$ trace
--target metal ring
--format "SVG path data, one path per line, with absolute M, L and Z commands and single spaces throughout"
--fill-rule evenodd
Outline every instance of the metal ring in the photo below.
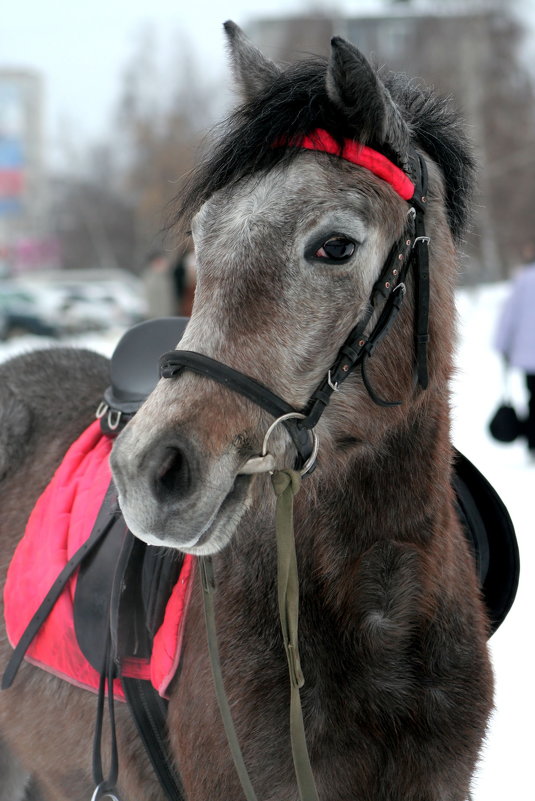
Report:
M 109 408 L 108 404 L 104 401 L 101 401 L 101 402 L 98 407 L 96 413 L 96 419 L 100 419 L 104 417 Z
M 278 424 L 289 419 L 305 419 L 306 415 L 302 413 L 292 412 L 281 416 L 274 421 L 267 430 L 262 447 L 262 457 L 267 456 L 267 443 L 272 432 Z M 319 441 L 317 435 L 313 429 L 310 430 L 313 437 L 313 450 L 311 455 L 307 460 L 303 468 L 299 471 L 301 476 L 303 476 L 310 471 L 316 460 L 319 447 Z
M 119 797 L 112 792 L 105 792 L 103 787 L 104 781 L 96 787 L 91 799 L 91 801 L 99 801 L 102 799 L 108 798 L 114 801 L 120 801 Z
M 120 423 L 122 415 L 122 412 L 118 410 L 110 410 L 108 416 L 107 423 L 108 421 L 108 426 L 112 431 L 117 429 Z

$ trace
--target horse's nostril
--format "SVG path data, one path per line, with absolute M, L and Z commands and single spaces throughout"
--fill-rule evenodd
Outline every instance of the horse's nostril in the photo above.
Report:
M 169 495 L 184 494 L 189 489 L 191 476 L 188 460 L 180 449 L 176 447 L 167 447 L 162 461 L 156 473 L 155 480 L 155 485 L 156 493 L 160 498 L 169 497 Z

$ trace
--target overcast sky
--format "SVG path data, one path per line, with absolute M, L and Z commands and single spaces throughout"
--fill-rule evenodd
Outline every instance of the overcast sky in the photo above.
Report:
M 63 129 L 68 128 L 70 137 L 79 136 L 82 141 L 97 140 L 109 130 L 113 105 L 118 96 L 122 71 L 134 51 L 141 32 L 149 24 L 153 26 L 163 63 L 173 64 L 172 58 L 185 40 L 197 61 L 205 67 L 206 78 L 219 78 L 226 70 L 222 23 L 229 18 L 246 28 L 252 18 L 289 14 L 316 7 L 348 13 L 360 13 L 388 5 L 388 0 L 223 0 L 92 0 L 88 3 L 71 0 L 0 0 L 2 4 L 0 28 L 0 67 L 34 68 L 42 72 L 44 79 L 44 103 L 45 135 L 49 150 L 61 138 Z M 535 0 L 513 0 L 519 3 L 535 12 Z M 416 0 L 418 5 L 431 0 Z M 441 10 L 445 8 L 446 0 L 442 0 Z
M 298 12 L 314 4 L 305 0 L 158 0 L 93 0 L 89 3 L 63 0 L 3 0 L 0 27 L 0 67 L 36 68 L 44 75 L 46 136 L 55 140 L 64 124 L 90 138 L 96 138 L 105 131 L 110 119 L 111 110 L 119 89 L 121 72 L 134 49 L 136 40 L 147 23 L 153 26 L 163 55 L 171 54 L 185 39 L 196 58 L 206 66 L 207 76 L 220 74 L 226 67 L 222 23 L 229 18 L 245 27 L 252 17 Z M 324 0 L 316 3 L 316 7 L 348 9 L 377 7 L 378 0 L 357 0 L 350 2 Z

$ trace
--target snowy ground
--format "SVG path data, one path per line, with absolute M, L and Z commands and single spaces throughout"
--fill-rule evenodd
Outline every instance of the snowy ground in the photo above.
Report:
M 473 801 L 527 801 L 534 797 L 530 772 L 535 743 L 531 722 L 535 717 L 535 694 L 533 678 L 534 646 L 533 621 L 528 618 L 534 607 L 532 585 L 535 564 L 532 495 L 535 491 L 535 464 L 529 464 L 523 444 L 501 445 L 493 441 L 487 433 L 487 423 L 499 400 L 503 387 L 501 363 L 491 347 L 492 330 L 506 289 L 502 284 L 458 293 L 458 304 L 461 327 L 457 361 L 458 373 L 453 386 L 453 439 L 455 446 L 474 462 L 496 488 L 507 506 L 516 528 L 521 556 L 522 574 L 516 602 L 504 624 L 490 641 L 496 680 L 496 710 L 492 720 L 486 746 L 474 787 Z M 121 331 L 112 331 L 104 335 L 91 335 L 70 342 L 111 354 Z M 43 340 L 27 338 L 0 345 L 0 360 L 19 351 L 42 345 Z M 520 411 L 525 405 L 525 394 L 520 374 L 511 376 L 511 393 Z
M 529 463 L 523 443 L 504 445 L 493 442 L 485 428 L 497 404 L 504 386 L 501 360 L 491 349 L 492 332 L 500 306 L 505 294 L 505 286 L 497 286 L 460 293 L 458 303 L 461 328 L 457 362 L 460 369 L 454 385 L 454 416 L 453 441 L 457 448 L 476 464 L 498 491 L 507 506 L 515 526 L 520 549 L 521 567 L 520 585 L 515 603 L 505 622 L 490 641 L 496 681 L 496 708 L 474 791 L 474 801 L 526 801 L 535 797 L 531 769 L 535 743 L 531 722 L 535 714 L 535 694 L 533 678 L 533 665 L 535 654 L 532 614 L 535 608 L 533 590 L 535 555 L 534 520 L 535 464 Z M 525 408 L 526 400 L 522 377 L 515 373 L 511 376 L 510 389 L 518 410 Z

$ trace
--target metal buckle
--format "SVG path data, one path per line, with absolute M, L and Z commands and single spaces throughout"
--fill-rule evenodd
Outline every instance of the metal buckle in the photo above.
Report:
M 122 416 L 122 412 L 118 410 L 110 410 L 108 414 L 108 420 L 107 418 L 108 425 L 111 430 L 116 430 L 119 426 Z
M 331 374 L 331 370 L 329 369 L 327 378 L 327 382 L 329 386 L 333 391 L 338 392 L 339 390 L 339 383 L 337 382 L 333 383 L 332 381 Z
M 420 237 L 416 237 L 413 243 L 413 249 L 419 241 L 421 241 L 428 245 L 432 239 L 428 236 L 418 236 Z

